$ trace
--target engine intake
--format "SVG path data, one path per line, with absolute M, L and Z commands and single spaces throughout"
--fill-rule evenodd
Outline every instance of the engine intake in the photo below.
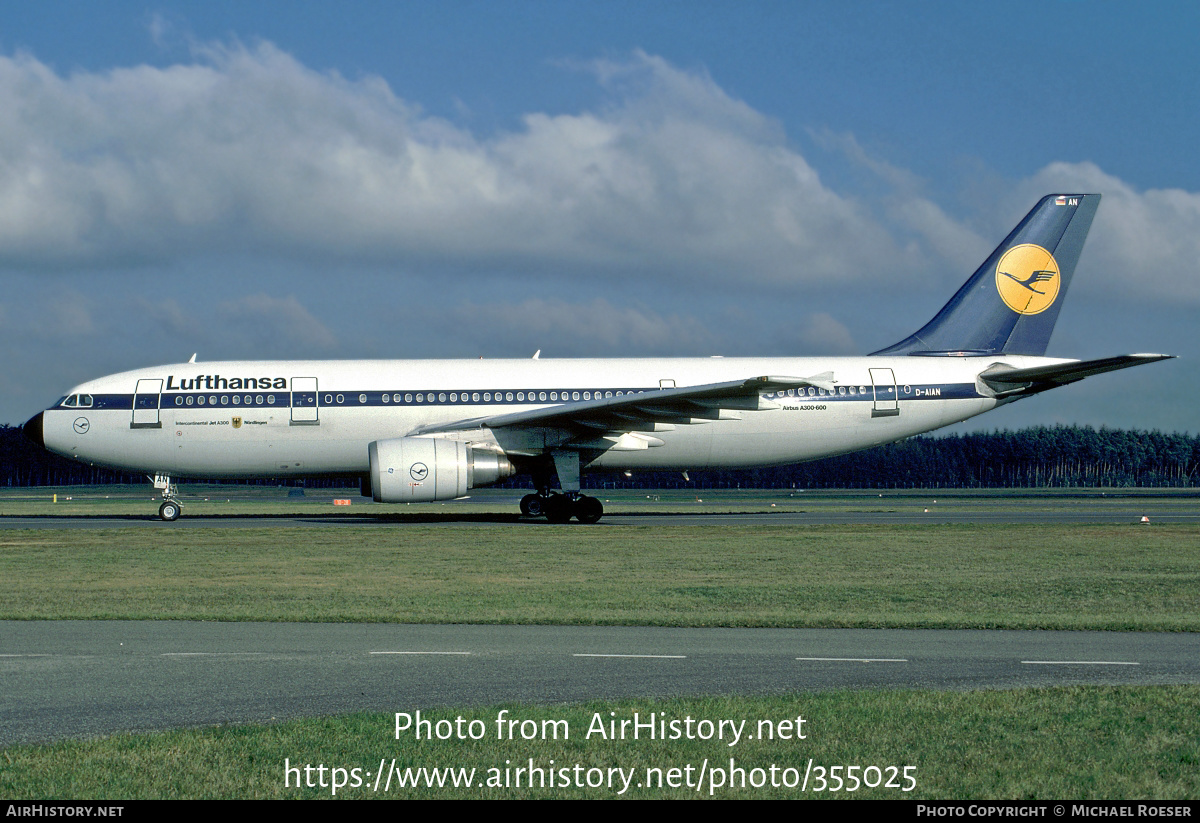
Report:
M 377 502 L 425 502 L 454 499 L 463 496 L 469 489 L 498 482 L 516 473 L 513 466 L 503 453 L 484 448 L 474 447 L 460 441 L 431 438 L 406 437 L 372 442 L 369 446 L 369 474 L 372 498 Z

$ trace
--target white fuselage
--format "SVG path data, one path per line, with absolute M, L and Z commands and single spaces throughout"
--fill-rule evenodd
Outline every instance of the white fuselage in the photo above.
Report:
M 788 464 L 848 452 L 926 432 L 986 412 L 1000 403 L 976 375 L 998 362 L 1017 368 L 1067 361 L 1046 358 L 998 355 L 985 357 L 724 358 L 653 359 L 342 361 L 235 361 L 179 364 L 131 371 L 83 383 L 44 414 L 44 444 L 54 452 L 92 464 L 122 469 L 194 477 L 287 476 L 367 472 L 370 442 L 409 435 L 422 427 L 527 410 L 604 396 L 745 379 L 755 375 L 807 376 L 832 371 L 835 391 L 811 388 L 764 396 L 779 408 L 722 415 L 729 418 L 655 427 L 650 439 L 617 445 L 592 459 L 591 468 L 632 469 L 694 469 Z M 454 438 L 488 444 L 520 455 L 552 447 L 556 432 L 531 428 L 510 431 L 475 428 L 454 433 Z M 72 408 L 63 403 L 78 394 L 82 399 Z

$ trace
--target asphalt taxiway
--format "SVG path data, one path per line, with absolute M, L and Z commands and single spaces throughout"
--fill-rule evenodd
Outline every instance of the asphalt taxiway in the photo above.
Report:
M 806 526 L 833 525 L 1039 524 L 1048 525 L 1075 524 L 1141 524 L 1147 509 L 1134 507 L 1100 511 L 930 510 L 915 507 L 897 511 L 796 511 L 709 513 L 665 512 L 606 513 L 600 523 L 588 526 L 572 523 L 577 528 L 599 528 L 616 525 L 658 526 L 689 526 L 713 524 Z M 510 524 L 521 527 L 555 527 L 543 518 L 522 517 L 516 514 L 480 514 L 452 511 L 445 514 L 383 515 L 191 515 L 167 524 L 152 514 L 120 516 L 0 516 L 0 529 L 223 528 L 384 526 L 388 527 L 425 526 L 432 524 Z M 1148 524 L 1200 524 L 1200 512 L 1192 506 L 1153 510 Z
M 511 701 L 553 703 L 598 699 L 724 694 L 763 694 L 844 688 L 980 689 L 1079 684 L 1200 683 L 1200 634 L 1111 632 L 676 628 L 441 625 L 224 623 L 169 621 L 7 621 L 0 626 L 0 745 L 199 725 L 252 722 L 364 710 L 407 712 L 441 706 L 479 706 Z

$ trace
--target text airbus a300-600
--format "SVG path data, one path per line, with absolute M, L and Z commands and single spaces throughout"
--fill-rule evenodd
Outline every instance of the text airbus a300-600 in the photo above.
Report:
M 461 498 L 471 489 L 527 473 L 538 490 L 522 499 L 521 511 L 557 522 L 598 522 L 604 511 L 599 499 L 580 493 L 582 471 L 688 470 L 789 464 L 859 450 L 956 423 L 1010 402 L 1097 374 L 1164 359 L 1168 354 L 1130 354 L 1083 361 L 1045 357 L 1051 334 L 1101 196 L 1082 194 L 1043 197 L 929 323 L 897 344 L 863 357 L 356 361 L 237 361 L 181 364 L 135 370 L 82 383 L 24 425 L 29 438 L 56 453 L 91 464 L 150 473 L 163 494 L 160 516 L 173 521 L 182 511 L 173 477 L 232 478 L 357 474 L 376 502 L 422 502 Z

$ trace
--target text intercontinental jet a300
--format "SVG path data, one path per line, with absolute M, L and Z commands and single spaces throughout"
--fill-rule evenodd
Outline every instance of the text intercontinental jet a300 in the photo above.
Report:
M 1044 353 L 1100 198 L 1092 195 L 1050 195 L 1042 199 L 935 317 L 915 334 L 870 356 L 829 358 L 751 358 L 393 361 L 240 361 L 181 364 L 135 370 L 83 383 L 25 424 L 25 432 L 45 449 L 90 464 L 151 473 L 163 496 L 160 517 L 174 521 L 181 511 L 172 477 L 280 477 L 357 473 L 376 502 L 447 501 L 517 474 L 531 474 L 538 491 L 520 502 L 524 514 L 543 514 L 552 522 L 597 522 L 604 511 L 599 500 L 580 494 L 581 470 L 680 470 L 789 464 L 863 449 L 956 423 L 1018 399 L 1101 373 L 1163 359 L 1169 355 L 1133 354 L 1086 361 L 1046 358 Z M 551 490 L 556 474 L 562 491 Z

